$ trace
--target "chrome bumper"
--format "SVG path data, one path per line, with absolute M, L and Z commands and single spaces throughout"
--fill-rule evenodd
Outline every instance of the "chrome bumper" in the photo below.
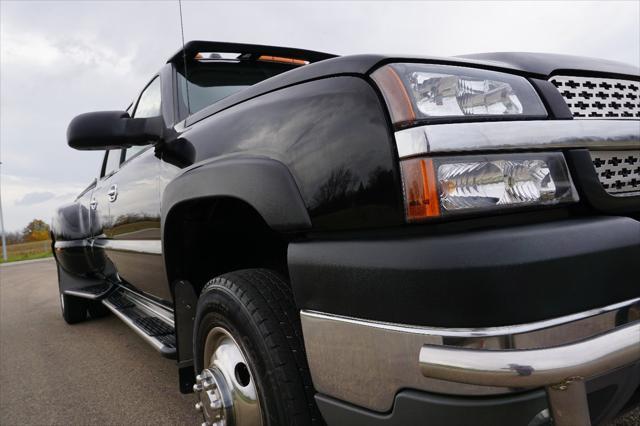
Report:
M 313 381 L 317 391 L 328 396 L 379 412 L 391 411 L 395 397 L 401 389 L 416 389 L 440 394 L 473 396 L 505 394 L 543 387 L 547 389 L 553 415 L 559 425 L 568 414 L 573 419 L 588 416 L 583 380 L 640 360 L 640 297 L 612 305 L 563 317 L 527 324 L 479 329 L 450 329 L 422 327 L 365 320 L 311 311 L 301 311 L 301 317 L 306 350 Z
M 419 362 L 423 376 L 454 382 L 477 385 L 517 388 L 546 387 L 553 419 L 556 425 L 589 425 L 590 420 L 584 380 L 632 363 L 640 360 L 640 321 L 598 336 L 572 344 L 540 349 L 512 350 L 465 349 L 430 345 L 424 345 L 420 351 Z

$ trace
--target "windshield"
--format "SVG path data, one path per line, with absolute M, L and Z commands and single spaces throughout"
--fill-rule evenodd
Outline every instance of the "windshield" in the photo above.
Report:
M 190 104 L 189 113 L 192 114 L 224 98 L 261 81 L 281 73 L 298 67 L 297 65 L 256 61 L 215 61 L 211 62 L 195 62 L 188 64 L 188 83 L 184 75 L 183 67 L 178 67 L 178 88 L 181 105 L 182 117 L 187 116 L 187 94 L 186 85 L 188 84 L 188 95 Z

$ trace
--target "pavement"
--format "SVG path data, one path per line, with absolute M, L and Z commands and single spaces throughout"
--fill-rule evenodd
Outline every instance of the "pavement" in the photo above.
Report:
M 178 388 L 178 375 L 175 361 L 163 358 L 114 315 L 69 326 L 64 322 L 60 312 L 55 264 L 52 259 L 4 264 L 0 267 L 0 425 L 67 425 L 178 424 L 199 425 L 202 421 L 193 407 L 195 400 L 193 395 L 180 395 Z
M 65 323 L 60 312 L 55 265 L 53 258 L 0 265 L 0 425 L 69 425 L 178 424 L 197 425 L 202 421 L 193 408 L 195 401 L 193 395 L 179 394 L 177 370 L 174 361 L 163 358 L 115 316 L 93 320 L 70 326 Z M 640 407 L 609 425 L 623 426 L 640 425 Z

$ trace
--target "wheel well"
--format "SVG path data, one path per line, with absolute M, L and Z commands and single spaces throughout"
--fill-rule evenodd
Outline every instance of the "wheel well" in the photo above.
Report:
M 250 204 L 235 198 L 223 197 L 198 199 L 181 203 L 170 211 L 164 226 L 164 254 L 169 282 L 172 283 L 179 279 L 189 281 L 198 293 L 207 282 L 214 277 L 227 272 L 248 268 L 268 268 L 287 276 L 287 250 L 288 242 L 283 235 L 271 229 L 257 211 Z

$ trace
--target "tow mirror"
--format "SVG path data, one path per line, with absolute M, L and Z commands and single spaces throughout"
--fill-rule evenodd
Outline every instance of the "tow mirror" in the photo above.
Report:
M 67 130 L 67 140 L 70 147 L 80 150 L 101 150 L 125 148 L 135 145 L 146 145 L 157 141 L 161 139 L 163 127 L 162 117 L 142 118 L 131 118 L 127 112 L 121 111 L 102 111 L 82 114 L 75 117 L 70 123 Z

